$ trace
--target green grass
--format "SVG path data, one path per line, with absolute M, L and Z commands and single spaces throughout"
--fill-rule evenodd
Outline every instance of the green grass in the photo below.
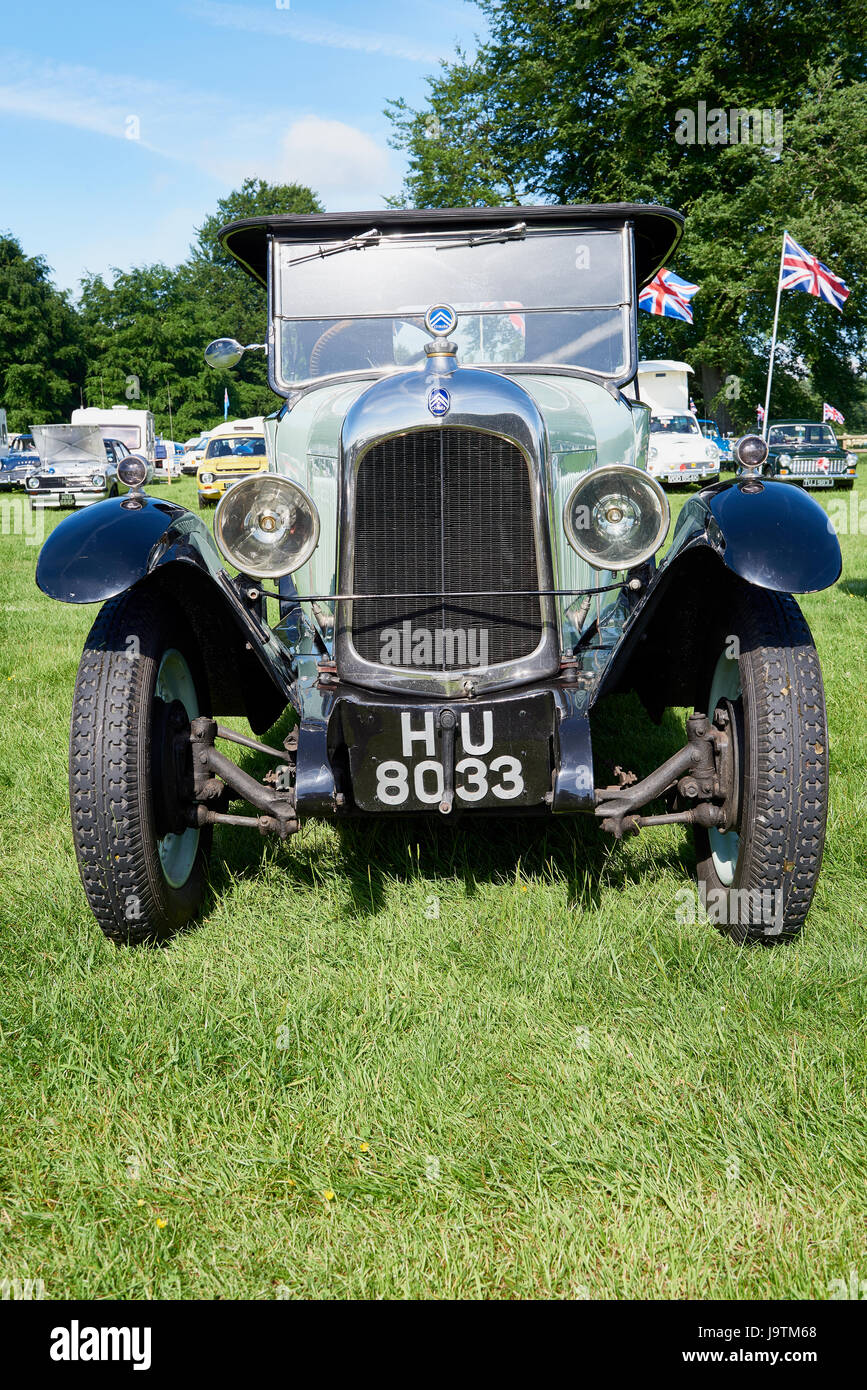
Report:
M 831 730 L 832 802 L 824 872 L 802 939 L 778 950 L 738 949 L 708 925 L 678 925 L 676 896 L 695 866 L 688 834 L 672 827 L 613 845 L 591 822 L 446 826 L 422 821 L 342 830 L 310 825 L 284 847 L 245 830 L 216 832 L 212 900 L 199 925 L 163 950 L 122 950 L 106 944 L 89 913 L 77 876 L 67 814 L 67 730 L 77 658 L 94 611 L 50 603 L 33 586 L 36 548 L 9 534 L 0 537 L 3 582 L 0 675 L 5 707 L 0 748 L 0 971 L 0 1277 L 44 1279 L 46 1298 L 480 1297 L 827 1298 L 830 1279 L 867 1274 L 865 1079 L 867 535 L 844 536 L 845 575 L 836 589 L 803 600 L 824 663 Z M 678 744 L 674 716 L 653 732 L 632 699 L 618 699 L 608 717 L 637 767 Z M 170 495 L 191 501 L 194 484 L 184 481 Z

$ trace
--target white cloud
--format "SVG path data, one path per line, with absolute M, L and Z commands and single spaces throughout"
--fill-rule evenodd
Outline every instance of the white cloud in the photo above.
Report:
M 272 108 L 252 114 L 240 99 L 235 108 L 223 96 L 162 80 L 159 84 L 138 77 L 49 62 L 34 62 L 24 55 L 0 52 L 0 70 L 16 76 L 0 83 L 0 112 L 80 129 L 128 143 L 132 156 L 137 148 L 148 150 L 173 165 L 189 165 L 228 188 L 248 176 L 310 184 L 328 206 L 377 205 L 399 182 L 399 171 L 387 147 L 359 128 L 319 116 Z M 140 122 L 139 139 L 129 140 L 132 118 Z
M 188 12 L 214 26 L 293 40 L 303 43 L 357 51 L 373 55 L 431 64 L 451 55 L 451 49 L 437 49 L 397 35 L 347 27 L 330 21 L 306 20 L 290 9 L 255 10 L 239 4 L 224 3 L 220 0 L 198 0 Z
M 347 208 L 381 201 L 382 197 L 397 180 L 388 151 L 361 130 L 341 122 L 308 115 L 292 122 L 283 136 L 279 175 L 283 180 L 307 184 L 319 191 L 323 201 L 330 207 Z

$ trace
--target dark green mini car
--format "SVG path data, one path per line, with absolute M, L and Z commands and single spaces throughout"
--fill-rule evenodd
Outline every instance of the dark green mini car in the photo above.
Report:
M 795 420 L 776 422 L 770 426 L 768 437 L 769 453 L 763 469 L 766 476 L 797 484 L 809 488 L 852 488 L 856 474 L 857 455 L 845 451 L 840 445 L 830 424 Z

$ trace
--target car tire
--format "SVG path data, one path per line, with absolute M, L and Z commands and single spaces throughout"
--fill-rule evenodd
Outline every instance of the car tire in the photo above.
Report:
M 196 916 L 204 897 L 212 828 L 165 830 L 168 817 L 178 826 L 178 800 L 169 790 L 172 774 L 165 776 L 166 760 L 161 751 L 167 745 L 170 711 L 189 720 L 208 710 L 207 688 L 199 648 L 177 607 L 159 592 L 130 592 L 104 604 L 87 638 L 78 671 L 73 699 L 69 768 L 70 801 L 73 835 L 80 874 L 90 907 L 105 935 L 117 943 L 134 944 L 164 940 Z M 184 710 L 172 710 L 171 701 L 178 701 Z
M 729 831 L 694 827 L 698 877 L 709 918 L 736 941 L 774 945 L 796 936 L 801 930 L 815 890 L 823 854 L 828 800 L 828 737 L 821 667 L 808 625 L 793 597 L 741 584 L 735 602 L 708 647 L 704 684 L 710 719 L 719 701 L 731 700 L 740 769 L 740 810 L 735 828 Z

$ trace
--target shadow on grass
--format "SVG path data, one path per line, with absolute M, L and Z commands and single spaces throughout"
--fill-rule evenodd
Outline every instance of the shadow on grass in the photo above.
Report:
M 867 580 L 855 580 L 840 581 L 837 587 L 844 592 L 856 597 L 863 598 L 867 598 Z
M 347 916 L 375 916 L 384 905 L 388 884 L 415 880 L 462 879 L 468 899 L 474 896 L 480 883 L 507 884 L 518 875 L 566 879 L 569 907 L 580 911 L 598 905 L 603 886 L 618 889 L 634 884 L 644 872 L 633 856 L 622 854 L 591 816 L 499 815 L 466 812 L 448 821 L 438 814 L 347 819 L 334 825 L 338 837 L 337 864 L 348 894 Z M 684 743 L 683 716 L 668 710 L 659 726 L 653 725 L 635 696 L 616 696 L 603 703 L 592 719 L 597 785 L 613 783 L 615 765 L 644 777 Z M 253 829 L 221 829 L 210 869 L 211 897 L 218 897 L 234 881 L 255 879 L 277 854 L 281 870 L 300 891 L 316 891 L 323 875 L 314 855 L 285 853 L 270 837 L 262 838 Z M 677 847 L 659 844 L 656 860 L 660 870 L 670 868 L 680 873 L 693 866 L 690 840 Z M 237 760 L 247 773 L 260 778 L 272 763 L 256 753 L 246 753 Z M 294 721 L 286 714 L 271 732 L 267 740 L 278 747 Z

